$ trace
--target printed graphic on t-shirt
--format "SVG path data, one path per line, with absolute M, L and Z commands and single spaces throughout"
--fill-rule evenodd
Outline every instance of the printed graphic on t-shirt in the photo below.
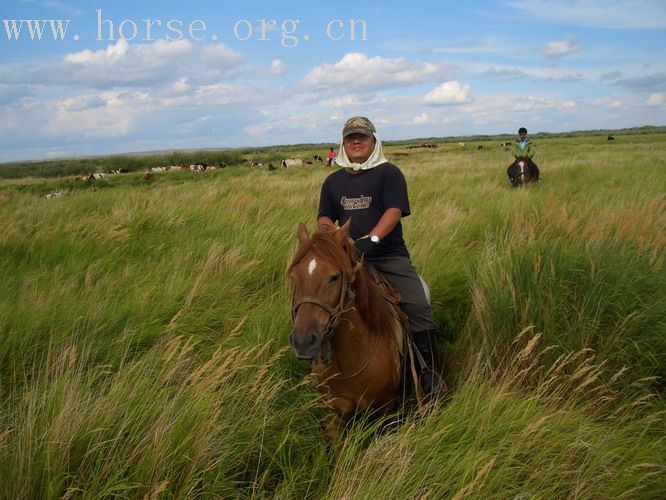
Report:
M 345 196 L 342 197 L 340 203 L 345 210 L 355 210 L 366 209 L 370 207 L 372 200 L 372 196 L 364 196 L 362 195 L 358 198 L 349 198 Z

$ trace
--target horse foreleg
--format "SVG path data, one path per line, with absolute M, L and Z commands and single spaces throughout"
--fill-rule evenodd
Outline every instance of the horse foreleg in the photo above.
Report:
M 342 446 L 345 424 L 346 426 L 346 421 L 335 413 L 331 413 L 327 418 L 327 420 L 324 426 L 324 433 L 335 450 L 339 452 Z
M 342 444 L 345 427 L 350 418 L 353 413 L 356 406 L 352 401 L 342 398 L 333 398 L 326 405 L 331 411 L 324 426 L 324 431 L 329 440 L 338 452 Z

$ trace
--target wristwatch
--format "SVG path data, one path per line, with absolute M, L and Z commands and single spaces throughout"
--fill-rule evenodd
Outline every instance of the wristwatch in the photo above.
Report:
M 375 244 L 378 244 L 380 241 L 380 237 L 375 234 L 371 234 L 370 237 L 371 242 Z

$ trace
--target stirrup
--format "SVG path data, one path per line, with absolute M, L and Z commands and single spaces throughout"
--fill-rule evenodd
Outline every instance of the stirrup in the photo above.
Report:
M 430 368 L 422 371 L 419 377 L 419 385 L 427 401 L 428 400 L 435 400 L 441 397 L 444 393 L 444 389 L 436 372 Z

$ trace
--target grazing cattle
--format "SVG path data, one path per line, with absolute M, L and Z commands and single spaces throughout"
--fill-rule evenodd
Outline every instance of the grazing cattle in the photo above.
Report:
M 311 161 L 306 161 L 305 164 L 308 165 L 313 165 L 313 162 Z
M 484 149 L 483 148 L 483 145 L 478 145 L 477 149 L 480 150 Z
M 437 148 L 437 144 L 421 143 L 421 144 L 409 146 L 407 146 L 407 149 L 424 148 Z
M 405 156 L 409 156 L 409 153 L 405 152 L 395 152 L 394 151 L 393 156 L 400 157 Z
M 319 155 L 314 155 L 313 158 L 313 160 L 321 162 L 323 162 L 323 157 Z
M 88 182 L 92 182 L 96 180 L 99 180 L 104 178 L 106 174 L 102 173 L 93 173 L 89 175 L 87 179 Z
M 152 167 L 151 166 L 150 171 L 155 173 L 160 172 L 166 172 L 167 170 L 167 168 L 158 166 L 159 167 Z
M 465 148 L 467 147 L 465 142 L 458 142 L 458 146 L 463 149 L 467 149 Z
M 608 135 L 607 139 L 608 141 L 615 140 L 614 136 L 610 135 Z
M 220 162 L 219 164 L 218 162 L 218 167 L 221 168 L 225 168 L 227 167 L 226 163 L 222 162 Z
M 269 163 L 268 166 L 268 170 L 271 171 L 276 170 L 276 169 L 272 163 Z
M 118 169 L 113 169 L 108 171 L 108 173 L 112 175 L 116 175 L 130 172 L 126 169 L 122 168 Z
M 154 175 L 152 172 L 145 172 L 143 178 L 144 180 L 149 181 L 153 179 Z
M 56 191 L 46 194 L 45 197 L 46 199 L 50 199 L 62 196 L 64 193 L 64 191 Z
M 510 151 L 512 147 L 512 143 L 510 142 L 503 142 L 502 144 L 501 142 L 501 147 L 503 150 L 504 151 Z
M 303 160 L 301 159 L 284 159 L 281 161 L 281 165 L 283 168 L 292 167 L 298 167 L 303 166 Z
M 253 161 L 252 163 L 251 161 L 251 166 L 263 166 L 263 163 Z
M 189 167 L 189 169 L 193 172 L 198 173 L 205 172 L 205 171 L 207 167 L 205 164 L 191 164 Z

